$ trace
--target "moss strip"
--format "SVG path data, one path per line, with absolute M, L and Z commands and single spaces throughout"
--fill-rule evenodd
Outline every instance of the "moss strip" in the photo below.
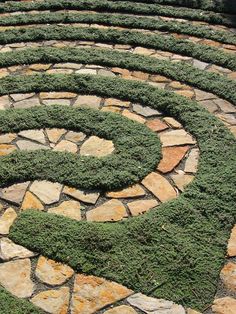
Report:
M 17 25 L 37 24 L 70 23 L 97 23 L 110 26 L 117 26 L 155 30 L 172 32 L 180 34 L 184 34 L 192 36 L 196 36 L 202 38 L 206 38 L 227 44 L 236 44 L 236 35 L 230 32 L 219 30 L 214 30 L 209 27 L 200 25 L 196 26 L 189 23 L 185 23 L 176 21 L 163 21 L 150 18 L 140 17 L 135 17 L 127 15 L 123 15 L 116 14 L 116 15 L 97 13 L 99 14 L 93 14 L 85 13 L 81 14 L 69 13 L 64 13 L 50 12 L 52 13 L 34 14 L 29 14 L 15 15 L 1 18 L 0 25 L 4 26 Z
M 199 60 L 212 63 L 228 68 L 232 70 L 236 70 L 236 56 L 232 54 L 224 52 L 216 48 L 205 45 L 196 44 L 185 40 L 176 39 L 172 36 L 154 35 L 146 35 L 139 32 L 127 31 L 121 31 L 109 29 L 107 30 L 101 30 L 94 28 L 83 28 L 68 26 L 47 26 L 45 27 L 20 29 L 14 30 L 9 30 L 4 32 L 0 32 L 0 44 L 7 44 L 19 42 L 25 42 L 43 40 L 89 40 L 109 43 L 118 44 L 123 44 L 138 45 L 150 48 L 159 49 L 184 55 L 199 59 Z

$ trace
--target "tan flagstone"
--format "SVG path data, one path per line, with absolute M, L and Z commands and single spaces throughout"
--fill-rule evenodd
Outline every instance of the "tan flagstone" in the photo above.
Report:
M 83 143 L 80 149 L 80 155 L 85 156 L 91 156 L 102 157 L 111 154 L 114 150 L 115 149 L 114 145 L 112 141 L 103 139 L 96 136 L 91 136 L 90 138 Z
M 20 204 L 22 201 L 26 191 L 29 185 L 29 181 L 27 181 L 27 182 L 15 184 L 5 188 L 1 189 L 0 190 L 0 198 L 5 199 L 3 200 L 9 201 L 13 203 Z
M 44 207 L 37 197 L 32 194 L 31 192 L 27 191 L 25 195 L 24 199 L 22 203 L 21 210 L 34 209 L 43 210 L 44 208 Z
M 17 217 L 17 214 L 13 208 L 8 208 L 3 214 L 0 218 L 0 234 L 5 235 L 9 233 L 9 230 L 11 226 Z
M 62 185 L 58 183 L 49 182 L 49 181 L 44 180 L 42 181 L 34 181 L 30 187 L 30 191 L 36 195 L 41 201 L 48 205 L 56 202 L 59 201 L 60 195 L 62 189 Z
M 220 276 L 225 286 L 230 290 L 236 292 L 236 264 L 232 262 L 228 262 L 223 268 L 221 271 Z
M 236 226 L 235 224 L 231 232 L 230 238 L 228 244 L 228 255 L 229 257 L 233 257 L 236 256 Z
M 107 197 L 116 198 L 127 198 L 140 196 L 144 196 L 146 194 L 144 190 L 140 185 L 136 184 L 134 185 L 129 187 L 118 191 L 114 191 L 108 192 L 106 194 Z
M 145 199 L 143 200 L 139 200 L 128 203 L 127 205 L 132 215 L 133 216 L 137 216 L 144 213 L 149 210 L 157 206 L 158 204 L 158 202 L 156 200 L 152 199 L 148 200 L 150 199 L 145 200 Z
M 212 307 L 212 311 L 217 314 L 235 314 L 236 312 L 236 299 L 235 299 L 231 297 L 222 297 L 224 298 L 215 299 Z
M 46 129 L 47 134 L 49 141 L 53 143 L 57 143 L 60 138 L 66 133 L 66 130 L 64 129 L 53 128 L 51 129 Z
M 48 209 L 48 213 L 51 213 L 68 217 L 72 219 L 79 220 L 81 220 L 81 213 L 80 211 L 81 207 L 79 202 L 75 201 L 63 201 L 59 206 L 52 208 Z
M 166 173 L 172 171 L 181 161 L 182 160 L 189 149 L 191 147 L 187 146 L 174 146 L 172 147 L 164 147 L 162 150 L 162 158 L 159 164 L 158 165 L 157 169 L 163 173 Z
M 4 261 L 8 261 L 14 258 L 20 259 L 25 258 L 29 258 L 35 256 L 35 253 L 32 252 L 22 246 L 16 244 L 9 239 L 7 238 L 1 238 L 0 241 L 0 258 Z
M 125 305 L 122 305 L 115 307 L 104 312 L 104 314 L 137 314 L 137 313 L 132 307 Z
M 15 145 L 5 144 L 0 144 L 0 156 L 5 156 L 15 151 L 16 150 L 16 146 Z
M 63 190 L 63 194 L 64 193 L 70 196 L 74 197 L 74 198 L 86 203 L 91 204 L 95 204 L 98 199 L 100 195 L 100 193 L 96 192 L 85 191 L 70 187 L 66 186 L 65 186 Z

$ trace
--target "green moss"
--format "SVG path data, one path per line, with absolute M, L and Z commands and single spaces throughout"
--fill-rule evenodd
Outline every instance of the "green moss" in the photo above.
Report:
M 51 13 L 38 14 L 34 15 L 30 14 L 24 14 L 2 17 L 0 21 L 0 25 L 4 26 L 13 25 L 41 24 L 66 23 L 96 23 L 104 25 L 146 29 L 151 30 L 157 30 L 165 32 L 172 32 L 180 34 L 185 34 L 202 38 L 206 38 L 227 44 L 236 44 L 236 35 L 230 32 L 219 30 L 214 30 L 210 27 L 198 25 L 196 26 L 192 24 L 175 21 L 162 21 L 151 18 L 139 17 L 135 17 L 123 14 L 121 15 L 117 14 L 115 15 L 98 13 L 98 14 L 79 13 L 81 14 L 49 12 Z

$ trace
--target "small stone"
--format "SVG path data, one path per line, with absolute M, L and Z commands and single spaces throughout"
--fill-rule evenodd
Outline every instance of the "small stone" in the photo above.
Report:
M 21 210 L 34 209 L 43 210 L 44 208 L 44 207 L 37 197 L 32 194 L 31 192 L 27 191 L 25 195 L 24 199 L 22 203 Z
M 132 307 L 124 305 L 120 305 L 122 306 L 118 306 L 114 308 L 108 310 L 103 313 L 105 314 L 137 314 L 137 313 Z
M 196 147 L 196 149 L 192 149 L 189 154 L 189 155 L 186 160 L 184 171 L 187 172 L 192 173 L 196 173 L 197 171 L 198 162 L 199 156 L 199 151 Z
M 126 101 L 122 101 L 118 99 L 111 98 L 107 98 L 104 103 L 105 106 L 123 107 L 129 107 L 130 103 L 131 102 Z
M 25 109 L 30 108 L 35 106 L 39 106 L 41 105 L 38 98 L 29 98 L 31 99 L 26 99 L 16 102 L 13 104 L 14 108 L 19 109 L 17 108 L 23 109 L 23 108 Z
M 147 106 L 142 106 L 138 104 L 134 104 L 133 106 L 133 110 L 137 113 L 145 117 L 149 117 L 157 115 L 160 115 L 160 112 L 151 108 Z
M 40 130 L 28 130 L 19 132 L 19 136 L 21 136 L 31 140 L 33 140 L 42 144 L 46 144 L 45 136 L 43 131 L 42 129 Z
M 76 144 L 66 140 L 61 140 L 53 149 L 53 150 L 58 151 L 65 151 L 73 153 L 76 153 L 78 150 L 78 148 Z
M 66 106 L 70 106 L 71 103 L 69 99 L 45 99 L 44 101 L 43 99 L 43 104 L 47 106 L 58 105 Z
M 111 77 L 115 77 L 116 75 L 111 71 L 105 69 L 101 69 L 99 70 L 98 71 L 98 75 L 107 76 Z
M 65 136 L 65 139 L 72 142 L 76 143 L 80 142 L 84 140 L 86 136 L 84 133 L 80 132 L 69 131 Z
M 4 156 L 8 155 L 14 151 L 16 150 L 16 146 L 14 145 L 4 144 L 0 144 L 0 156 Z
M 194 59 L 193 62 L 193 66 L 199 68 L 197 69 L 204 70 L 208 65 L 208 63 L 203 62 L 196 59 Z
M 201 314 L 201 313 L 192 309 L 188 308 L 187 310 L 187 314 Z
M 51 66 L 51 64 L 33 64 L 29 66 L 29 69 L 36 71 L 43 71 L 48 70 Z
M 160 75 L 151 75 L 150 78 L 151 81 L 161 83 L 159 82 L 163 83 L 167 83 L 170 82 L 170 78 L 169 80 L 167 77 Z
M 112 141 L 103 139 L 96 136 L 91 136 L 88 140 L 84 142 L 80 149 L 80 155 L 85 156 L 91 156 L 102 157 L 111 154 L 114 150 L 115 149 Z
M 31 151 L 43 149 L 50 149 L 49 147 L 38 143 L 33 142 L 29 140 L 18 140 L 16 143 L 16 144 L 20 150 L 24 150 Z
M 192 88 L 187 85 L 183 84 L 178 81 L 173 81 L 169 84 L 169 88 L 170 87 L 174 89 L 185 89 L 189 90 Z
M 142 184 L 151 192 L 162 202 L 163 202 L 176 198 L 177 195 L 175 190 L 166 178 L 165 178 L 159 174 L 154 172 L 153 172 L 143 179 Z
M 0 136 L 0 144 L 10 144 L 17 136 L 15 133 L 9 133 L 1 135 Z M 1 145 L 0 146 L 1 148 Z
M 156 132 L 162 131 L 168 128 L 168 126 L 164 122 L 159 119 L 150 119 L 152 120 L 147 120 L 146 125 L 148 127 L 153 131 Z
M 171 175 L 171 177 L 175 184 L 181 192 L 182 191 L 183 191 L 186 186 L 190 183 L 191 183 L 194 178 L 194 176 L 190 175 L 188 175 L 183 172 L 184 173 L 175 174 Z
M 217 314 L 235 314 L 236 312 L 236 299 L 229 297 L 222 297 L 224 298 L 215 299 L 212 307 L 212 311 Z
M 23 94 L 10 94 L 10 96 L 15 102 L 23 100 L 34 96 L 36 94 L 32 93 L 27 93 Z
M 81 70 L 77 70 L 76 73 L 81 74 L 83 74 L 96 75 L 97 73 L 96 69 L 79 69 Z
M 222 99 L 216 99 L 215 98 L 214 103 L 217 104 L 224 113 L 235 113 L 236 111 L 235 105 L 234 107 L 230 102 L 229 104 L 229 102 Z
M 162 119 L 167 123 L 167 124 L 173 128 L 177 129 L 182 128 L 182 125 L 177 121 L 173 118 L 171 117 L 166 117 Z
M 68 99 L 76 97 L 77 95 L 76 93 L 64 92 L 41 92 L 39 96 L 40 96 L 41 99 Z
M 205 108 L 210 112 L 213 113 L 217 111 L 218 109 L 218 108 L 214 101 L 212 100 L 202 100 L 204 101 L 199 101 L 199 104 L 203 106 Z
M 109 106 L 106 107 L 106 106 L 102 108 L 101 107 L 101 111 L 106 112 L 121 113 L 121 108 L 117 107 Z
M 158 299 L 146 296 L 140 293 L 138 293 L 129 297 L 127 300 L 129 304 L 145 312 L 146 313 L 153 313 L 170 314 L 185 314 L 185 309 L 180 305 L 178 305 L 172 302 L 173 301 L 169 301 L 162 299 Z
M 26 298 L 31 296 L 34 290 L 34 284 L 31 279 L 30 277 L 31 271 L 31 264 L 30 259 L 18 259 L 20 260 L 12 261 L 0 264 L 0 282 L 3 287 L 8 291 L 19 298 Z
M 150 200 L 139 200 L 128 203 L 127 205 L 132 215 L 133 216 L 137 216 L 144 213 L 149 210 L 157 206 L 158 204 L 158 202 L 156 200 L 152 199 Z
M 49 141 L 53 143 L 57 143 L 58 141 L 61 137 L 63 135 L 67 132 L 66 131 L 65 129 L 61 129 L 53 128 L 51 129 L 46 129 L 47 134 Z
M 74 104 L 75 107 L 88 107 L 96 109 L 100 108 L 99 107 L 101 102 L 101 98 L 96 96 L 80 95 L 82 96 L 78 96 L 78 97 Z
M 160 135 L 160 139 L 163 145 L 163 147 L 173 146 L 189 144 L 195 144 L 196 142 L 192 137 L 192 136 L 188 134 L 185 130 L 181 129 L 179 130 L 175 130 L 167 132 L 161 133 Z
M 22 246 L 16 244 L 9 239 L 7 238 L 1 238 L 0 241 L 0 259 L 2 259 L 4 261 L 8 261 L 14 258 L 20 259 L 25 258 L 29 258 L 35 256 L 35 253 L 32 252 Z
M 106 195 L 107 197 L 114 198 L 130 198 L 140 196 L 144 196 L 146 194 L 144 190 L 140 185 L 137 184 L 119 191 L 107 192 Z
M 235 224 L 231 232 L 230 238 L 228 244 L 228 256 L 231 257 L 235 257 L 236 255 L 236 226 Z
M 236 290 L 236 264 L 232 262 L 228 262 L 223 268 L 221 271 L 220 276 L 225 286 L 230 290 L 235 292 Z
M 79 220 L 81 220 L 81 213 L 80 211 L 81 207 L 79 202 L 75 201 L 63 201 L 58 207 L 50 208 L 47 213 L 51 213 L 68 217 L 72 219 Z
M 130 119 L 138 122 L 144 124 L 146 121 L 147 120 L 138 115 L 133 113 L 126 109 L 125 109 L 122 114 L 124 116 Z
M 180 162 L 182 160 L 189 149 L 189 146 L 174 146 L 172 147 L 164 147 L 162 150 L 162 159 L 159 164 L 157 169 L 163 173 L 166 173 L 172 171 Z
M 43 282 L 50 285 L 60 285 L 64 284 L 67 280 L 73 276 L 74 272 L 72 268 L 66 265 L 59 263 L 55 262 L 54 260 L 48 259 L 42 256 L 40 256 L 38 260 L 35 273 L 38 278 Z
M 228 114 L 223 113 L 215 115 L 220 119 L 227 125 L 236 125 L 236 118 L 234 114 Z
M 48 313 L 53 314 L 66 314 L 69 306 L 70 292 L 68 287 L 61 287 L 60 289 L 56 290 L 47 290 L 39 293 L 32 298 L 31 301 L 33 304 L 42 309 Z
M 140 54 L 148 56 L 156 52 L 155 51 L 154 49 L 149 49 L 141 47 L 136 47 L 133 52 L 135 54 Z
M 106 202 L 100 206 L 93 209 L 87 212 L 87 220 L 90 221 L 98 221 L 102 222 L 107 221 L 118 221 L 125 217 L 127 217 L 127 213 L 125 207 L 121 201 L 114 199 L 111 200 Z
M 94 313 L 99 310 L 108 305 L 123 299 L 130 295 L 132 291 L 121 285 L 114 282 L 111 282 L 104 279 L 93 276 L 86 276 L 81 274 L 77 274 L 75 278 L 74 288 L 73 290 L 71 310 L 71 314 L 90 314 Z
M 206 92 L 201 90 L 195 89 L 195 94 L 197 102 L 198 101 L 205 100 L 214 99 L 217 97 L 214 94 Z
M 25 194 L 27 188 L 29 184 L 29 182 L 25 182 L 23 183 L 15 184 L 3 189 L 0 189 L 0 198 L 5 199 L 3 200 L 9 201 L 16 204 L 20 204 L 22 201 Z
M 0 234 L 5 235 L 9 234 L 9 232 L 10 228 L 17 217 L 17 214 L 13 208 L 8 208 L 3 214 L 0 218 Z
M 2 110 L 9 109 L 11 104 L 9 100 L 8 96 L 1 96 L 0 99 L 0 110 Z
M 192 98 L 194 97 L 194 92 L 191 90 L 176 90 L 175 92 L 180 95 L 191 99 Z
M 34 181 L 30 187 L 30 191 L 36 195 L 41 201 L 48 205 L 59 201 L 60 195 L 62 189 L 62 185 L 58 183 L 54 183 L 44 180 L 42 181 Z
M 148 79 L 149 75 L 150 74 L 139 71 L 133 71 L 131 75 L 134 77 L 139 79 L 140 80 L 144 80 L 144 81 Z
M 95 204 L 97 201 L 100 195 L 100 193 L 91 192 L 79 190 L 80 189 L 73 188 L 66 186 L 65 186 L 63 190 L 63 193 L 73 197 L 74 198 L 79 200 L 85 203 L 91 204 Z

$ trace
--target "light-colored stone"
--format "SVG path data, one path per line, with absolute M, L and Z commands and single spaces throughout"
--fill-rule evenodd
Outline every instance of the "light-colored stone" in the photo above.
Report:
M 43 99 L 62 99 L 73 98 L 77 96 L 77 94 L 68 92 L 41 92 L 40 94 L 40 98 Z
M 153 131 L 156 132 L 162 131 L 168 128 L 168 126 L 164 122 L 159 119 L 150 119 L 152 120 L 147 120 L 146 125 L 148 127 Z
M 19 260 L 7 262 L 2 264 L 0 264 L 0 284 L 8 291 L 14 295 L 20 298 L 24 298 L 29 297 L 31 296 L 34 290 L 34 284 L 31 279 L 30 277 L 31 271 L 31 264 L 30 259 L 19 259 Z
M 214 102 L 217 106 L 218 105 L 221 110 L 226 113 L 234 113 L 236 112 L 236 108 L 232 104 L 225 100 L 221 99 L 215 99 Z
M 186 186 L 190 183 L 191 183 L 194 178 L 194 176 L 192 175 L 188 175 L 183 172 L 179 172 L 181 173 L 171 175 L 171 177 L 175 184 L 181 192 L 182 191 L 183 191 Z
M 9 144 L 18 136 L 14 133 L 9 133 L 1 135 L 0 136 L 0 144 Z
M 28 140 L 18 140 L 16 143 L 19 149 L 22 150 L 32 151 L 36 150 L 45 149 L 51 149 L 47 146 L 43 145 L 39 143 L 36 143 L 32 141 Z
M 146 121 L 147 120 L 141 117 L 141 116 L 131 112 L 129 110 L 125 109 L 122 114 L 124 117 L 125 115 L 125 117 L 138 122 L 144 124 Z
M 33 64 L 29 66 L 29 69 L 36 71 L 43 71 L 48 70 L 51 66 L 51 64 Z
M 104 104 L 105 106 L 124 107 L 129 107 L 130 103 L 131 102 L 126 101 L 122 101 L 118 99 L 111 98 L 107 98 L 107 100 L 106 98 Z
M 173 147 L 164 147 L 162 150 L 162 159 L 159 164 L 157 169 L 163 173 L 166 173 L 172 171 L 181 161 L 182 160 L 189 149 L 189 146 L 175 146 Z
M 153 172 L 143 179 L 142 184 L 150 191 L 162 202 L 164 202 L 175 198 L 177 195 L 175 190 L 166 178 L 157 173 Z
M 78 148 L 76 144 L 71 142 L 72 141 L 65 140 L 61 140 L 53 149 L 53 150 L 58 151 L 64 152 L 65 151 L 73 153 L 76 153 L 78 150 Z
M 0 110 L 4 110 L 10 108 L 10 104 L 11 104 L 9 100 L 8 96 L 1 96 L 0 99 Z
M 53 129 L 46 129 L 47 134 L 49 141 L 53 143 L 57 143 L 62 136 L 63 135 L 67 132 L 66 131 L 65 129 L 51 128 Z
M 16 146 L 15 145 L 5 144 L 0 144 L 0 156 L 5 156 L 15 151 L 16 150 Z
M 158 299 L 146 296 L 140 293 L 138 293 L 129 297 L 127 300 L 129 304 L 143 311 L 148 314 L 154 313 L 167 314 L 185 314 L 185 309 L 180 305 L 178 305 L 172 302 L 173 301 L 169 301 L 162 299 Z
M 40 130 L 28 130 L 19 132 L 19 136 L 21 136 L 31 140 L 33 140 L 42 144 L 46 144 L 45 136 L 43 131 L 42 129 Z
M 80 142 L 84 140 L 86 136 L 84 133 L 80 132 L 69 131 L 65 136 L 65 139 L 72 142 L 76 143 Z
M 236 312 L 236 299 L 229 297 L 224 297 L 215 300 L 212 307 L 212 311 L 217 314 L 235 314 Z
M 111 200 L 106 202 L 100 206 L 87 212 L 87 220 L 90 221 L 97 221 L 101 222 L 108 221 L 118 221 L 125 217 L 127 217 L 127 213 L 125 208 L 122 202 L 118 200 L 114 199 Z
M 151 108 L 147 106 L 142 106 L 139 104 L 134 104 L 133 106 L 133 110 L 137 113 L 145 117 L 149 117 L 157 115 L 160 115 L 160 112 Z
M 63 201 L 58 207 L 50 208 L 47 213 L 51 213 L 68 217 L 72 219 L 79 220 L 81 220 L 81 213 L 80 211 L 81 207 L 79 202 L 75 201 Z
M 14 258 L 19 259 L 25 258 L 29 258 L 35 256 L 35 253 L 32 252 L 22 246 L 16 244 L 9 239 L 7 238 L 1 238 L 0 241 L 0 259 L 2 259 L 4 261 L 8 261 Z
M 81 274 L 76 275 L 72 299 L 71 314 L 90 314 L 94 313 L 99 310 L 108 305 L 118 301 L 130 295 L 132 291 L 121 285 L 114 282 L 111 282 L 104 279 L 93 276 L 86 276 Z
M 25 182 L 23 183 L 15 184 L 8 187 L 0 190 L 0 198 L 5 199 L 3 200 L 9 201 L 16 204 L 20 204 L 22 201 L 25 194 L 27 188 L 29 184 L 29 182 Z
M 144 213 L 149 210 L 157 206 L 158 204 L 158 202 L 156 200 L 152 199 L 150 200 L 139 200 L 128 203 L 127 205 L 132 215 L 133 216 L 137 216 Z
M 30 99 L 25 99 L 14 103 L 14 108 L 19 108 L 23 109 L 23 108 L 25 109 L 36 106 L 40 106 L 40 103 L 38 98 L 28 98 Z
M 114 198 L 130 198 L 140 196 L 144 196 L 146 194 L 144 190 L 140 185 L 136 184 L 132 186 L 118 191 L 108 192 L 106 194 L 107 197 Z
M 182 128 L 182 126 L 178 121 L 171 117 L 167 117 L 163 118 L 164 121 L 173 128 L 180 129 L 178 128 Z
M 68 310 L 69 304 L 70 292 L 68 287 L 61 287 L 60 289 L 56 290 L 49 290 L 41 292 L 34 296 L 31 300 L 32 303 L 38 307 L 51 314 L 66 314 Z
M 13 208 L 8 208 L 3 214 L 0 218 L 0 234 L 5 235 L 7 235 L 9 232 L 10 228 L 17 217 L 17 214 Z
M 82 64 L 72 63 L 58 63 L 54 65 L 54 68 L 67 68 L 76 69 L 80 69 L 82 66 Z
M 137 314 L 137 313 L 132 307 L 125 305 L 122 305 L 115 307 L 104 312 L 104 314 Z
M 135 54 L 140 54 L 148 56 L 155 53 L 155 50 L 154 49 L 150 49 L 142 47 L 136 47 L 133 52 Z
M 235 224 L 231 232 L 230 238 L 228 244 L 228 255 L 229 257 L 233 257 L 236 256 L 236 226 Z
M 208 63 L 203 62 L 196 59 L 194 59 L 193 62 L 193 66 L 197 67 L 198 69 L 203 70 L 208 66 Z
M 38 260 L 35 272 L 36 276 L 43 282 L 50 285 L 60 285 L 64 284 L 67 280 L 73 276 L 74 272 L 72 268 L 66 265 L 59 263 L 55 262 L 54 260 L 48 259 L 42 256 L 40 256 Z
M 58 183 L 54 183 L 44 180 L 42 181 L 34 181 L 30 187 L 30 191 L 36 195 L 41 201 L 48 205 L 59 201 L 60 195 L 62 189 L 62 185 Z
M 216 97 L 214 94 L 206 92 L 201 90 L 195 89 L 195 92 L 196 100 L 199 101 L 213 99 L 217 98 Z
M 101 99 L 100 97 L 87 95 L 79 95 L 77 99 L 74 104 L 75 107 L 88 107 L 96 109 L 98 109 L 100 105 Z
M 189 154 L 189 155 L 186 160 L 184 171 L 187 172 L 192 173 L 196 173 L 197 171 L 198 162 L 199 156 L 199 149 L 195 148 L 197 149 L 192 149 Z
M 21 210 L 34 209 L 43 210 L 44 208 L 44 207 L 37 197 L 32 194 L 31 192 L 27 191 L 25 195 L 24 199 L 22 203 Z
M 45 99 L 44 101 L 43 99 L 43 104 L 47 106 L 58 105 L 66 106 L 70 106 L 71 103 L 69 99 Z
M 172 146 L 182 145 L 191 144 L 195 144 L 196 142 L 192 137 L 192 136 L 188 134 L 185 130 L 181 129 L 179 130 L 175 130 L 167 132 L 161 133 L 160 135 L 160 139 L 163 145 L 163 147 Z
M 100 193 L 94 192 L 85 191 L 70 187 L 66 186 L 65 186 L 63 190 L 63 193 L 73 197 L 74 198 L 81 201 L 85 203 L 91 204 L 95 204 L 97 201 L 100 195 Z
M 187 310 L 187 314 L 201 314 L 201 313 L 195 310 L 188 308 Z
M 103 139 L 96 136 L 91 136 L 88 140 L 84 142 L 80 149 L 80 155 L 85 156 L 91 156 L 102 157 L 111 154 L 114 150 L 115 149 L 114 145 L 112 141 Z
M 230 290 L 236 292 L 236 264 L 232 262 L 228 262 L 223 268 L 221 271 L 220 276 L 225 286 Z

